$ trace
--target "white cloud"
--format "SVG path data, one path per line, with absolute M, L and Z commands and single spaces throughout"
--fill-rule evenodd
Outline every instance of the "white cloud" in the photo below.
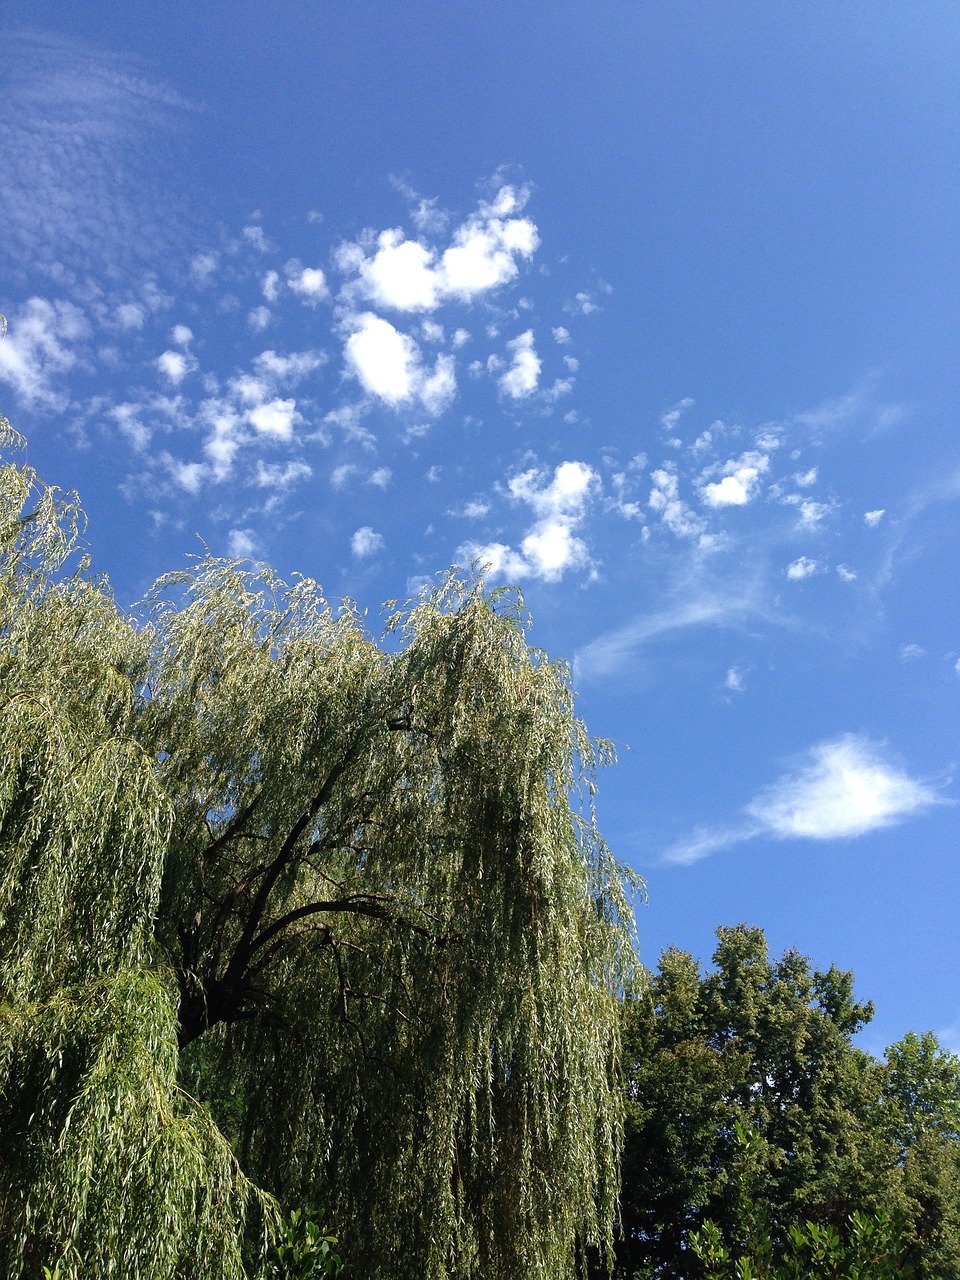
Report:
M 345 355 L 348 366 L 359 380 L 364 390 L 395 408 L 416 398 L 431 415 L 438 415 L 450 404 L 457 392 L 453 357 L 445 354 L 438 355 L 433 371 L 429 372 L 421 365 L 420 352 L 414 340 L 382 318 L 368 312 L 350 319 L 353 329 L 345 343 Z
M 246 559 L 252 557 L 257 549 L 257 544 L 252 529 L 246 528 L 244 529 L 231 529 L 228 538 L 228 551 L 230 556 Z
M 498 381 L 503 392 L 514 399 L 524 398 L 536 390 L 541 369 L 541 362 L 535 350 L 532 330 L 528 330 L 506 344 L 512 354 L 512 361 L 510 367 Z
M 320 350 L 309 350 L 280 355 L 272 349 L 267 349 L 257 355 L 254 360 L 254 367 L 259 375 L 292 384 L 296 383 L 326 363 L 327 356 Z
M 692 511 L 679 495 L 679 483 L 677 475 L 670 465 L 652 471 L 651 477 L 653 484 L 648 500 L 649 508 L 658 514 L 663 524 L 677 536 L 686 539 L 695 538 L 703 534 L 706 528 L 705 522 Z
M 191 276 L 196 284 L 202 287 L 209 283 L 219 264 L 218 256 L 213 253 L 201 253 L 194 256 L 190 264 L 190 270 Z
M 851 582 L 857 580 L 857 573 L 845 564 L 838 564 L 836 571 L 841 580 L 847 582 Z
M 708 483 L 701 482 L 701 497 L 706 507 L 745 506 L 757 495 L 761 476 L 769 469 L 769 457 L 765 454 L 753 451 L 743 454 L 739 459 L 727 461 L 720 469 L 721 479 Z M 715 469 L 711 469 L 703 475 L 714 473 Z
M 324 272 L 319 268 L 303 268 L 295 260 L 287 264 L 287 283 L 290 289 L 310 305 L 314 305 L 327 297 L 329 293 Z
M 116 308 L 116 317 L 121 327 L 125 330 L 143 329 L 146 313 L 142 307 L 134 303 L 125 303 Z
M 818 468 L 815 466 L 805 472 L 795 474 L 794 479 L 795 483 L 800 487 L 809 487 L 815 483 L 818 477 Z
M 882 828 L 943 801 L 931 787 L 915 780 L 884 758 L 882 745 L 849 733 L 833 741 L 823 743 L 810 750 L 808 763 L 796 773 L 785 775 L 763 791 L 746 807 L 746 813 L 758 821 L 762 829 L 780 838 L 836 839 L 856 836 Z
M 442 353 L 437 359 L 433 372 L 420 378 L 418 392 L 421 401 L 426 411 L 435 417 L 446 409 L 456 396 L 456 383 L 453 357 Z
M 256 333 L 263 332 L 270 324 L 272 318 L 272 314 L 269 308 L 264 305 L 259 305 L 248 312 L 247 320 L 252 331 Z
M 187 326 L 183 324 L 176 324 L 171 331 L 171 339 L 177 346 L 187 346 L 192 341 L 194 336 L 192 330 Z
M 158 369 L 169 381 L 174 386 L 179 386 L 189 374 L 195 370 L 197 366 L 196 361 L 189 355 L 183 352 L 167 350 L 158 357 L 155 362 Z
M 886 757 L 883 746 L 861 735 L 848 734 L 813 747 L 800 767 L 761 790 L 743 811 L 747 820 L 729 828 L 697 829 L 691 837 L 673 846 L 665 855 L 667 862 L 691 863 L 717 850 L 763 836 L 779 839 L 837 840 L 857 837 L 889 826 L 946 801 L 930 786 L 914 779 Z
M 508 283 L 519 275 L 518 260 L 531 258 L 540 243 L 536 228 L 530 219 L 509 215 L 519 213 L 529 193 L 504 185 L 491 203 L 481 203 L 480 208 L 456 229 L 448 246 L 441 252 L 422 241 L 406 239 L 401 228 L 386 229 L 377 236 L 372 249 L 367 239 L 341 245 L 337 255 L 337 265 L 350 279 L 343 294 L 347 299 L 362 297 L 379 307 L 404 311 L 430 311 L 453 297 L 465 302 Z M 440 228 L 424 224 L 421 230 Z
M 584 291 L 580 291 L 575 295 L 575 299 L 573 303 L 568 305 L 565 309 L 573 313 L 587 315 L 591 314 L 599 310 L 598 304 L 594 303 L 590 294 Z
M 685 411 L 694 406 L 695 402 L 691 397 L 685 397 L 677 402 L 672 408 L 664 412 L 660 419 L 661 425 L 667 433 L 672 434 L 675 430 L 677 424 Z
M 600 486 L 599 476 L 590 466 L 578 461 L 569 461 L 556 466 L 552 480 L 539 468 L 532 468 L 511 478 L 507 487 L 511 497 L 531 507 L 538 519 L 522 539 L 518 551 L 499 541 L 481 545 L 469 543 L 457 553 L 489 564 L 494 575 L 518 579 L 532 576 L 548 582 L 557 582 L 568 570 L 589 565 L 590 559 L 587 546 L 575 533 L 584 518 L 590 501 Z
M 65 408 L 69 398 L 54 388 L 54 378 L 72 369 L 78 362 L 76 345 L 89 336 L 90 327 L 82 311 L 70 302 L 60 301 L 53 302 L 34 296 L 26 302 L 18 314 L 10 319 L 6 337 L 0 341 L 0 381 L 10 384 L 26 407 L 41 407 L 55 410 Z
M 258 225 L 247 225 L 242 230 L 242 234 L 245 240 L 256 248 L 259 252 L 264 253 L 269 252 L 272 247 L 266 237 L 262 227 Z
M 927 651 L 920 645 L 913 643 L 901 645 L 899 653 L 901 660 L 905 662 L 915 661 L 923 658 L 927 656 Z
M 877 527 L 885 515 L 885 509 L 876 509 L 864 513 L 864 521 L 870 528 Z
M 384 466 L 376 469 L 371 473 L 368 479 L 368 483 L 374 486 L 385 490 L 388 486 L 392 477 L 392 472 L 390 468 Z
M 275 303 L 279 295 L 282 287 L 280 277 L 276 270 L 270 270 L 264 276 L 261 282 L 261 289 L 263 296 L 268 303 Z
M 456 230 L 452 243 L 443 254 L 441 264 L 445 293 L 466 300 L 507 283 L 519 274 L 517 258 L 530 259 L 539 245 L 538 229 L 529 218 L 507 217 L 522 208 L 528 197 L 527 191 L 506 186 L 501 188 L 492 204 L 483 204 L 477 213 Z
M 283 464 L 268 464 L 258 459 L 256 468 L 255 481 L 258 486 L 276 491 L 286 491 L 302 481 L 309 479 L 312 475 L 312 468 L 304 461 L 296 460 Z
M 742 692 L 745 688 L 745 677 L 743 672 L 736 667 L 732 667 L 727 671 L 724 683 L 724 687 L 728 690 L 734 692 Z
M 364 260 L 360 268 L 360 277 L 365 286 L 364 293 L 375 305 L 401 310 L 433 310 L 439 303 L 439 280 L 434 265 L 434 253 L 420 242 L 405 240 L 400 229 L 383 231 L 378 238 L 378 250 L 372 258 Z
M 260 404 L 248 411 L 247 416 L 250 423 L 259 434 L 281 441 L 288 441 L 292 439 L 294 427 L 300 423 L 302 419 L 296 408 L 296 400 L 276 398 L 270 401 Z
M 363 389 L 395 407 L 413 397 L 419 364 L 418 350 L 413 340 L 382 318 L 368 312 L 356 318 L 356 327 L 347 340 L 344 352 L 348 365 L 357 377 Z
M 566 344 L 570 342 L 571 338 L 569 330 L 563 326 L 559 326 L 552 329 L 552 334 L 555 341 L 559 344 Z
M 786 575 L 790 581 L 800 581 L 810 577 L 819 572 L 821 567 L 818 561 L 805 556 L 801 556 L 786 567 Z
M 351 539 L 351 548 L 354 555 L 359 558 L 364 558 L 374 554 L 384 547 L 384 538 L 369 526 L 363 526 L 355 531 Z
M 349 479 L 359 470 L 354 464 L 347 463 L 336 466 L 330 476 L 330 483 L 333 488 L 340 489 L 344 487 Z
M 799 527 L 808 530 L 818 528 L 824 518 L 832 512 L 834 508 L 831 503 L 819 503 L 806 498 L 799 505 Z
M 208 475 L 208 469 L 205 464 L 198 462 L 189 462 L 185 463 L 166 452 L 160 455 L 160 461 L 169 473 L 176 484 L 187 492 L 194 496 L 198 495 Z
M 471 336 L 468 330 L 462 327 L 458 327 L 452 335 L 451 344 L 455 349 L 460 349 L 469 341 Z
M 142 421 L 142 408 L 139 404 L 126 402 L 110 408 L 109 414 L 121 432 L 128 440 L 136 452 L 143 452 L 151 442 L 153 430 Z

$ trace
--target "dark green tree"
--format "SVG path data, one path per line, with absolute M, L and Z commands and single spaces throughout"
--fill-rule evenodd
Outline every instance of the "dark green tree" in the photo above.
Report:
M 885 1051 L 884 1106 L 876 1118 L 890 1145 L 901 1176 L 907 1207 L 914 1264 L 920 1280 L 953 1280 L 960 1272 L 960 1058 L 942 1049 L 933 1033 L 909 1033 Z
M 239 1277 L 244 1244 L 277 1234 L 276 1204 L 322 1203 L 358 1275 L 405 1280 L 568 1276 L 582 1247 L 607 1248 L 614 1223 L 622 1124 L 618 1000 L 633 971 L 632 918 L 623 878 L 595 828 L 594 768 L 607 757 L 575 717 L 567 669 L 529 646 L 520 598 L 453 575 L 388 620 L 389 644 L 375 644 L 354 607 L 328 605 L 316 584 L 207 558 L 159 583 L 145 616 L 126 615 L 85 565 L 66 573 L 80 518 L 76 502 L 45 489 L 27 468 L 7 467 L 0 478 L 0 1270 L 15 1277 L 59 1264 L 62 1276 Z
M 625 1073 L 628 1111 L 623 1170 L 622 1239 L 618 1247 L 621 1275 L 649 1277 L 696 1277 L 704 1272 L 689 1250 L 690 1233 L 713 1219 L 731 1249 L 747 1244 L 739 1196 L 740 1130 L 757 1135 L 751 1170 L 751 1195 L 769 1209 L 774 1247 L 795 1223 L 844 1224 L 855 1209 L 868 1213 L 897 1201 L 898 1183 L 887 1143 L 873 1117 L 882 1102 L 883 1072 L 878 1063 L 852 1045 L 851 1036 L 871 1018 L 872 1008 L 855 1000 L 851 975 L 835 968 L 818 973 L 795 951 L 771 961 L 762 931 L 742 926 L 719 929 L 713 969 L 704 976 L 690 954 L 667 950 L 642 991 L 625 1005 Z

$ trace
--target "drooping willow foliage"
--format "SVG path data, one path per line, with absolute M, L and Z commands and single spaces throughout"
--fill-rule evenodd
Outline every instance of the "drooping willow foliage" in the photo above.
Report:
M 56 581 L 55 574 L 73 548 L 80 516 L 75 499 L 41 487 L 28 468 L 0 469 L 0 1273 L 9 1277 L 41 1275 L 44 1265 L 61 1276 L 243 1277 L 240 1252 L 249 1207 L 270 1220 L 275 1212 L 244 1176 L 226 1140 L 203 1108 L 179 1089 L 175 992 L 151 940 L 171 825 L 171 808 L 150 755 L 133 735 L 149 653 L 143 637 L 121 616 L 105 587 L 81 571 Z
M 272 1203 L 320 1205 L 357 1274 L 375 1280 L 554 1280 L 573 1275 L 585 1247 L 608 1248 L 614 1220 L 621 1134 L 617 999 L 633 965 L 632 920 L 623 877 L 595 829 L 593 771 L 604 757 L 575 717 L 567 669 L 529 647 L 520 600 L 453 574 L 388 620 L 385 646 L 375 644 L 352 606 L 330 607 L 315 584 L 208 558 L 160 581 L 140 619 L 123 616 L 100 581 L 58 570 L 73 541 L 77 507 L 39 488 L 27 470 L 2 472 L 3 570 L 0 605 L 0 1108 L 0 1258 L 10 1275 L 31 1275 L 61 1256 L 78 1259 L 78 1275 L 217 1277 L 239 1274 L 242 1247 L 271 1226 Z

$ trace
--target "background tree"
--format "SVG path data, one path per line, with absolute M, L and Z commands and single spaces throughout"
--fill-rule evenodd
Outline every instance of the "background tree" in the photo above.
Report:
M 751 1169 L 751 1195 L 769 1210 L 774 1246 L 793 1223 L 846 1223 L 849 1213 L 899 1205 L 899 1184 L 888 1144 L 874 1119 L 882 1099 L 883 1073 L 878 1063 L 852 1045 L 851 1036 L 871 1018 L 872 1007 L 855 1002 L 851 975 L 833 968 L 819 973 L 794 951 L 772 962 L 761 930 L 742 926 L 719 929 L 713 969 L 704 976 L 690 954 L 675 950 L 666 951 L 643 992 L 625 1005 L 625 1071 L 628 1111 L 622 1198 L 623 1238 L 618 1248 L 621 1274 L 655 1277 L 693 1277 L 704 1273 L 689 1249 L 690 1232 L 712 1218 L 733 1250 L 747 1244 L 739 1190 L 740 1130 L 757 1135 Z
M 0 1038 L 5 1264 L 13 1276 L 53 1257 L 80 1257 L 88 1273 L 237 1275 L 245 1211 L 255 1205 L 272 1221 L 262 1187 L 292 1203 L 323 1201 L 359 1275 L 396 1277 L 566 1277 L 584 1243 L 604 1248 L 614 1219 L 621 1123 L 618 997 L 633 965 L 632 919 L 622 877 L 595 829 L 593 768 L 605 758 L 575 717 L 567 670 L 529 647 L 520 599 L 451 577 L 388 621 L 389 647 L 375 645 L 352 606 L 330 607 L 315 584 L 208 558 L 158 584 L 146 623 L 122 615 L 102 581 L 57 573 L 74 540 L 77 511 L 16 467 L 3 472 L 2 709 L 0 724 L 0 896 L 4 1017 Z M 146 1264 L 147 1235 L 157 1230 L 167 1252 Z
M 960 1057 L 943 1050 L 932 1032 L 920 1034 L 910 1033 L 886 1050 L 883 1107 L 876 1118 L 892 1149 L 906 1197 L 914 1264 L 922 1280 L 953 1280 L 960 1272 Z

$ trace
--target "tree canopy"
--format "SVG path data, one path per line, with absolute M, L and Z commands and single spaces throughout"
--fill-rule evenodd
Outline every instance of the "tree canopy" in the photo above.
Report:
M 615 1216 L 622 1123 L 618 1002 L 635 962 L 628 881 L 598 835 L 593 804 L 596 767 L 608 757 L 575 716 L 568 669 L 530 646 L 521 598 L 453 572 L 405 608 L 390 607 L 384 643 L 375 642 L 353 604 L 330 605 L 314 582 L 207 556 L 160 581 L 141 610 L 123 611 L 84 560 L 70 570 L 81 520 L 76 498 L 46 489 L 25 466 L 0 470 L 0 954 L 0 1264 L 9 1276 L 31 1276 L 60 1262 L 62 1274 L 236 1277 L 257 1261 L 276 1226 L 276 1204 L 320 1204 L 364 1277 L 566 1277 L 585 1247 L 608 1248 Z
M 663 953 L 658 968 L 623 1006 L 627 1132 L 623 1161 L 622 1232 L 618 1247 L 618 1276 L 677 1280 L 709 1274 L 709 1250 L 695 1255 L 690 1241 L 712 1223 L 731 1259 L 762 1266 L 781 1262 L 786 1276 L 805 1262 L 824 1241 L 835 1240 L 834 1259 L 878 1246 L 896 1248 L 885 1265 L 907 1267 L 924 1280 L 953 1280 L 960 1260 L 960 1147 L 956 1132 L 960 1102 L 960 1063 L 940 1048 L 933 1034 L 907 1035 L 879 1061 L 856 1046 L 851 1038 L 872 1018 L 872 1006 L 855 1000 L 852 975 L 835 967 L 818 972 L 795 950 L 771 959 L 762 930 L 742 925 L 718 929 L 712 969 L 704 973 L 692 955 L 674 948 Z M 757 1251 L 760 1242 L 767 1249 L 766 1263 Z

